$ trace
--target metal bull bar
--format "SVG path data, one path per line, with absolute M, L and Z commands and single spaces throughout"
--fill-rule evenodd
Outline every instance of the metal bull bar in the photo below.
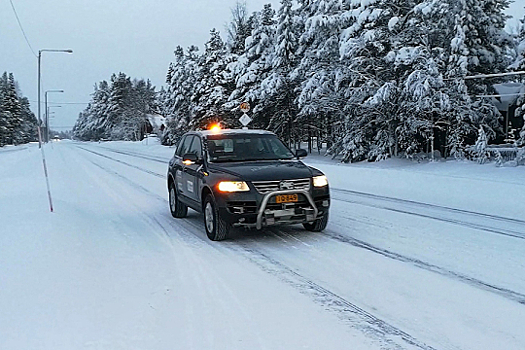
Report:
M 317 218 L 318 210 L 313 199 L 311 195 L 308 191 L 304 190 L 278 190 L 280 191 L 275 191 L 265 194 L 258 212 L 256 224 L 256 229 L 261 229 L 262 227 L 263 216 L 270 198 L 275 195 L 298 194 L 302 194 L 305 196 L 312 207 L 313 211 L 313 217 L 311 221 L 313 221 Z

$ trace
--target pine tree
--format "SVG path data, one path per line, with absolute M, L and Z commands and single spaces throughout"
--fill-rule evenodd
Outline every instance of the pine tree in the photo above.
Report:
M 332 126 L 343 118 L 344 99 L 338 92 L 335 84 L 336 78 L 340 73 L 342 68 L 339 61 L 339 37 L 341 29 L 345 22 L 342 16 L 342 4 L 340 0 L 320 1 L 303 0 L 299 11 L 304 19 L 304 31 L 300 38 L 298 50 L 302 56 L 298 71 L 301 76 L 305 77 L 301 83 L 301 92 L 298 97 L 298 102 L 300 110 L 298 122 L 306 126 L 304 132 L 308 135 L 309 147 L 311 151 L 311 137 L 315 129 L 317 134 L 326 134 L 325 140 L 330 146 L 331 142 Z
M 245 52 L 229 65 L 229 69 L 235 80 L 235 88 L 229 96 L 228 103 L 224 106 L 228 109 L 233 111 L 243 102 L 249 102 L 253 107 L 252 114 L 253 120 L 251 124 L 253 127 L 264 128 L 268 125 L 265 117 L 264 106 L 261 102 L 263 92 L 261 86 L 263 81 L 267 78 L 273 67 L 272 65 L 274 52 L 274 48 L 273 44 L 275 37 L 275 13 L 270 4 L 266 4 L 262 10 L 253 16 L 253 29 L 250 36 L 246 40 Z
M 22 94 L 12 73 L 5 72 L 0 78 L 0 147 L 9 144 L 20 144 L 29 142 L 36 139 L 36 131 L 37 121 L 30 109 L 29 102 Z
M 19 132 L 21 143 L 26 143 L 38 140 L 37 127 L 37 120 L 35 115 L 30 109 L 30 105 L 29 101 L 26 97 L 22 97 L 20 100 L 21 114 L 22 124 Z
M 488 160 L 488 155 L 486 150 L 488 143 L 488 139 L 483 127 L 480 127 L 480 128 L 478 132 L 478 138 L 474 146 L 474 152 L 475 152 L 478 163 L 483 164 Z
M 110 79 L 111 83 L 109 90 L 109 97 L 107 103 L 105 112 L 107 115 L 107 121 L 105 127 L 107 134 L 106 135 L 113 140 L 120 140 L 128 138 L 128 133 L 124 126 L 124 122 L 130 117 L 129 112 L 129 104 L 131 100 L 130 97 L 132 85 L 131 80 L 125 73 L 120 72 L 117 74 L 113 74 Z
M 292 4 L 291 0 L 281 0 L 281 6 L 278 12 L 276 35 L 276 46 L 272 64 L 272 72 L 261 84 L 262 90 L 261 99 L 264 106 L 264 113 L 269 117 L 268 128 L 275 132 L 287 141 L 290 146 L 296 141 L 298 141 L 297 134 L 298 129 L 294 124 L 298 111 L 296 102 L 298 81 L 297 76 L 293 74 L 298 61 L 296 54 L 298 43 L 295 23 L 292 8 Z
M 253 16 L 248 16 L 246 2 L 237 1 L 231 11 L 231 20 L 227 28 L 227 32 L 228 36 L 227 43 L 231 53 L 238 55 L 244 54 L 245 49 L 245 41 L 248 36 L 250 36 L 254 19 Z
M 156 113 L 158 109 L 157 93 L 149 80 L 133 80 L 124 73 L 112 74 L 110 84 L 105 80 L 95 85 L 92 99 L 84 111 L 80 113 L 73 129 L 73 137 L 83 140 L 99 140 L 104 139 L 137 141 L 142 139 L 146 131 L 147 113 Z
M 194 105 L 192 112 L 193 118 L 190 123 L 190 127 L 201 128 L 205 128 L 211 122 L 221 121 L 226 126 L 232 125 L 233 121 L 223 106 L 227 101 L 228 97 L 234 88 L 234 79 L 228 71 L 228 66 L 233 57 L 227 53 L 226 47 L 218 31 L 213 28 L 210 32 L 210 38 L 205 45 L 206 49 L 203 55 L 199 58 L 196 73 L 196 84 L 192 98 Z
M 7 144 L 7 141 L 9 129 L 9 124 L 10 116 L 4 106 L 4 101 L 7 95 L 8 77 L 5 71 L 0 78 L 0 148 Z
M 418 152 L 430 150 L 435 145 L 435 138 L 446 139 L 446 144 L 456 155 L 461 156 L 466 143 L 473 142 L 478 127 L 482 124 L 492 138 L 498 126 L 497 112 L 489 101 L 471 96 L 487 91 L 489 86 L 482 82 L 465 81 L 464 76 L 479 73 L 492 73 L 503 70 L 505 63 L 508 38 L 503 31 L 507 1 L 448 0 L 410 1 L 371 0 L 366 2 L 350 2 L 344 9 L 342 19 L 350 19 L 340 34 L 340 51 L 343 65 L 335 83 L 347 101 L 345 108 L 345 129 L 332 151 L 336 154 L 342 154 L 344 160 L 367 159 L 380 159 L 403 152 L 408 156 Z
M 5 93 L 3 99 L 3 106 L 2 108 L 8 119 L 7 124 L 6 140 L 8 144 L 17 144 L 22 142 L 22 139 L 19 130 L 21 128 L 23 121 L 21 117 L 21 108 L 19 99 L 17 94 L 15 81 L 12 73 L 10 73 L 7 79 L 7 83 L 5 85 Z
M 163 114 L 167 119 L 167 127 L 161 143 L 169 145 L 176 143 L 180 137 L 189 129 L 193 114 L 192 107 L 192 100 L 197 82 L 197 73 L 199 56 L 197 46 L 189 46 L 186 55 L 179 45 L 174 52 L 175 56 L 175 60 L 170 65 L 167 77 L 167 89 L 162 100 L 161 110 Z
M 519 32 L 517 38 L 518 43 L 517 47 L 517 51 L 518 55 L 514 66 L 516 71 L 525 71 L 525 15 L 520 21 Z M 521 146 L 525 146 L 525 90 L 518 98 L 517 103 L 517 107 L 515 112 L 517 117 L 522 117 L 524 121 L 524 126 L 520 132 L 520 136 L 517 142 L 517 144 Z M 525 83 L 525 79 L 522 74 L 521 82 Z

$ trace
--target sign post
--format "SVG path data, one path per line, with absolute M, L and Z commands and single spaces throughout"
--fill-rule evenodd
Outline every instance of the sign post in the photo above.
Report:
M 243 113 L 243 114 L 239 119 L 239 120 L 243 126 L 243 129 L 248 129 L 247 125 L 252 121 L 252 117 L 251 119 L 247 114 L 250 110 L 250 106 L 248 102 L 244 102 L 240 104 L 240 109 Z

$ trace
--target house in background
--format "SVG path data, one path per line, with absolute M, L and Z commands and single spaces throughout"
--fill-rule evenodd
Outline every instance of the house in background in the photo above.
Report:
M 514 115 L 517 107 L 517 101 L 519 97 L 525 95 L 525 84 L 521 83 L 503 83 L 494 85 L 497 95 L 491 97 L 493 102 L 503 117 L 503 127 L 504 137 L 494 141 L 498 144 L 507 143 L 519 137 L 519 133 L 524 124 L 523 117 Z
M 161 134 L 165 130 L 167 121 L 165 117 L 161 115 L 157 114 L 147 114 L 147 119 L 151 128 L 149 128 L 149 133 Z

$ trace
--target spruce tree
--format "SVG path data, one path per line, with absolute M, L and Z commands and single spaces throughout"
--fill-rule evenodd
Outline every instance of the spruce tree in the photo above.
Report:
M 309 142 L 309 149 L 311 149 L 311 137 L 314 133 L 319 136 L 323 135 L 326 142 L 330 145 L 332 140 L 332 125 L 343 119 L 344 97 L 337 91 L 336 79 L 340 74 L 342 69 L 339 59 L 339 36 L 345 21 L 342 16 L 342 5 L 340 0 L 323 1 L 323 2 L 304 0 L 299 11 L 304 21 L 304 31 L 300 37 L 298 50 L 302 56 L 298 71 L 303 78 L 301 82 L 301 92 L 298 97 L 298 102 L 300 110 L 298 122 L 305 126 L 304 130 Z
M 227 43 L 231 53 L 238 55 L 244 54 L 245 48 L 245 41 L 248 36 L 250 36 L 254 19 L 253 16 L 248 16 L 246 2 L 237 1 L 231 11 L 231 19 L 229 24 L 227 27 L 227 32 L 228 36 Z
M 266 4 L 262 10 L 253 16 L 253 28 L 251 34 L 246 40 L 245 52 L 237 58 L 237 60 L 230 65 L 230 69 L 235 81 L 235 87 L 229 97 L 228 103 L 224 106 L 230 110 L 235 111 L 242 102 L 249 102 L 253 108 L 252 113 L 253 122 L 249 125 L 259 128 L 264 128 L 268 125 L 264 106 L 261 102 L 263 94 L 261 85 L 271 72 L 274 52 L 275 28 L 275 13 L 270 4 Z
M 5 84 L 4 90 L 5 90 L 2 104 L 4 113 L 7 117 L 7 123 L 6 140 L 8 144 L 17 144 L 22 142 L 20 131 L 23 121 L 21 115 L 21 108 L 19 99 L 17 94 L 15 81 L 12 73 L 10 73 Z
M 272 73 L 261 83 L 262 89 L 262 102 L 265 106 L 264 110 L 269 117 L 268 128 L 287 140 L 290 147 L 297 140 L 298 142 L 297 133 L 299 129 L 294 123 L 298 110 L 296 102 L 298 81 L 297 76 L 293 74 L 298 61 L 296 54 L 298 43 L 298 34 L 293 12 L 291 0 L 281 0 L 281 5 L 278 12 L 276 34 L 276 47 L 272 65 Z
M 0 147 L 6 146 L 8 137 L 9 125 L 9 115 L 7 111 L 4 106 L 4 101 L 7 94 L 7 82 L 8 84 L 7 72 L 4 72 L 0 79 Z
M 229 74 L 228 65 L 234 57 L 227 53 L 226 47 L 218 31 L 213 28 L 210 32 L 210 38 L 206 44 L 204 54 L 199 58 L 196 73 L 197 80 L 192 99 L 194 105 L 192 109 L 193 118 L 190 124 L 191 127 L 198 128 L 206 128 L 209 123 L 219 121 L 223 122 L 224 126 L 231 126 L 234 122 L 224 106 L 230 94 L 234 88 L 234 82 L 233 77 Z
M 517 38 L 518 45 L 517 46 L 517 53 L 518 53 L 516 61 L 513 68 L 517 71 L 525 71 L 525 15 L 520 21 L 519 31 Z M 519 146 L 525 146 L 525 92 L 524 90 L 517 100 L 517 107 L 515 112 L 517 117 L 521 117 L 524 121 L 524 125 L 522 129 L 519 134 L 519 138 L 517 142 Z M 525 84 L 525 76 L 521 75 L 520 81 Z

